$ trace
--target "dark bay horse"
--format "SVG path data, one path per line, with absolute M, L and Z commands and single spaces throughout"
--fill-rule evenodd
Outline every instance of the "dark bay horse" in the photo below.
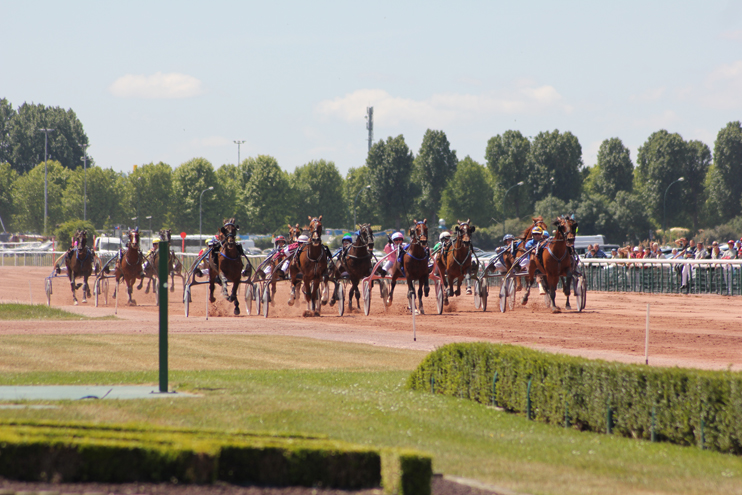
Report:
M 129 305 L 136 305 L 136 301 L 132 299 L 132 293 L 134 284 L 137 278 L 142 278 L 143 274 L 142 271 L 143 257 L 140 248 L 140 239 L 138 227 L 128 232 L 128 240 L 125 248 L 119 251 L 119 258 L 115 266 L 116 290 L 115 288 L 113 298 L 117 298 L 118 285 L 123 278 L 127 286 L 128 302 Z
M 241 256 L 237 247 L 236 238 L 239 227 L 235 222 L 235 218 L 229 218 L 220 231 L 224 239 L 216 257 L 209 256 L 209 286 L 210 302 L 215 302 L 214 294 L 215 283 L 219 283 L 222 288 L 222 295 L 230 302 L 234 302 L 234 315 L 240 315 L 239 301 L 237 294 L 241 281 L 243 269 L 243 262 Z M 227 285 L 229 281 L 232 283 L 232 287 L 231 294 L 228 293 Z M 252 266 L 248 263 L 247 269 Z M 218 276 L 219 282 L 215 282 Z
M 270 299 L 271 305 L 275 305 L 276 282 L 280 280 L 285 280 L 288 274 L 279 273 L 278 270 L 283 262 L 286 260 L 282 248 L 281 252 L 274 252 L 271 258 L 267 259 L 263 265 L 255 272 L 255 278 L 259 280 L 267 280 L 271 287 L 271 297 Z M 286 239 L 289 246 L 298 242 L 298 238 L 302 233 L 302 229 L 297 222 L 295 226 L 288 224 L 289 233 Z
M 408 288 L 408 296 L 414 296 L 415 291 L 414 282 L 418 281 L 418 310 L 420 314 L 424 314 L 422 298 L 423 294 L 427 297 L 429 293 L 429 273 L 428 262 L 430 255 L 428 245 L 428 233 L 427 220 L 425 219 L 419 222 L 414 219 L 414 225 L 410 228 L 409 233 L 411 237 L 411 242 L 403 251 L 401 257 L 401 268 L 399 262 L 396 263 L 392 276 L 392 280 L 387 305 L 390 306 L 393 300 L 393 292 L 396 285 L 396 280 L 401 277 L 406 277 Z
M 560 309 L 555 305 L 555 298 L 556 290 L 560 277 L 571 279 L 572 275 L 573 260 L 567 244 L 567 240 L 570 234 L 574 235 L 578 224 L 572 218 L 568 221 L 561 217 L 552 223 L 557 227 L 556 234 L 551 238 L 544 242 L 540 256 L 534 252 L 529 267 L 526 292 L 523 298 L 523 305 L 527 302 L 531 284 L 535 277 L 535 271 L 537 270 L 547 277 L 540 282 L 546 291 L 549 298 L 549 305 L 552 313 L 559 313 Z
M 78 306 L 78 301 L 75 293 L 79 285 L 76 285 L 75 280 L 78 276 L 83 277 L 83 282 L 82 286 L 83 294 L 82 302 L 86 304 L 88 295 L 91 295 L 88 283 L 89 276 L 93 273 L 95 256 L 93 251 L 86 246 L 87 240 L 87 231 L 77 229 L 75 236 L 76 246 L 68 254 L 65 259 L 65 262 L 72 292 L 74 304 Z
M 152 249 L 145 257 L 145 261 L 143 265 L 143 270 L 144 276 L 137 287 L 137 291 L 141 289 L 145 278 L 149 279 L 145 288 L 145 294 L 149 293 L 151 283 L 154 291 L 159 275 L 159 247 L 155 242 Z M 182 274 L 183 264 L 171 248 L 168 256 L 168 271 L 171 280 L 170 285 L 170 292 L 174 292 L 174 279 L 175 275 L 179 276 L 185 284 L 185 278 Z M 160 241 L 171 242 L 171 229 L 162 229 L 159 233 Z
M 318 217 L 309 217 L 309 242 L 300 245 L 291 262 L 289 268 L 291 280 L 291 291 L 288 304 L 292 305 L 296 295 L 296 288 L 298 284 L 303 283 L 303 291 L 307 305 L 307 313 L 311 313 L 315 316 L 320 316 L 321 304 L 327 304 L 328 257 L 327 250 L 321 241 L 322 229 L 322 214 Z M 320 292 L 322 292 L 322 301 L 320 305 Z
M 444 250 L 436 261 L 442 279 L 447 290 L 445 294 L 444 304 L 448 306 L 448 297 L 454 295 L 459 296 L 461 293 L 461 284 L 465 277 L 469 278 L 472 266 L 473 249 L 471 242 L 471 235 L 475 232 L 476 228 L 470 224 L 470 220 L 468 218 L 466 222 L 457 221 L 457 225 L 455 228 L 456 238 Z M 454 284 L 456 284 L 456 288 L 454 292 Z
M 520 236 L 517 237 L 519 243 L 502 255 L 502 262 L 506 269 L 506 272 L 510 270 L 513 264 L 518 258 L 525 253 L 525 246 L 528 240 L 529 240 L 533 237 L 532 232 L 535 227 L 538 227 L 545 231 L 548 231 L 548 226 L 541 215 L 536 217 L 532 217 L 532 224 L 525 229 Z M 516 290 L 519 291 L 522 289 L 521 277 L 517 277 L 517 285 Z
M 374 237 L 370 224 L 361 224 L 359 233 L 355 240 L 348 249 L 341 253 L 339 266 L 337 268 L 336 278 L 339 278 L 343 271 L 347 272 L 352 285 L 348 295 L 348 310 L 352 311 L 353 307 L 352 302 L 353 295 L 355 294 L 357 308 L 360 309 L 360 301 L 361 295 L 358 287 L 359 281 L 370 275 L 373 265 L 372 261 L 374 244 Z

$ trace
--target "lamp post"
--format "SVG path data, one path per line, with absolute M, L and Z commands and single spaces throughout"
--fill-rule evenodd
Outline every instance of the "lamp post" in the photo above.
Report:
M 525 182 L 521 181 L 517 183 L 508 188 L 503 198 L 503 237 L 505 234 L 505 223 L 506 219 L 505 206 L 505 200 L 509 192 L 514 188 L 520 186 L 522 186 Z
M 678 182 L 680 182 L 684 181 L 684 177 L 680 177 L 671 183 L 666 189 L 664 194 L 663 211 L 663 234 L 667 235 L 666 234 L 666 201 L 667 193 L 672 185 Z
M 47 150 L 48 146 L 48 133 L 53 131 L 56 129 L 46 128 L 42 128 L 38 130 L 45 133 L 45 145 L 44 162 L 45 166 L 44 187 L 44 235 L 47 236 L 47 227 L 48 205 L 48 169 L 47 165 L 48 159 L 48 154 Z
M 136 215 L 137 222 L 136 227 L 139 228 L 140 206 L 140 201 L 141 197 L 140 192 L 139 183 L 142 179 L 141 175 L 137 179 L 136 185 L 137 195 L 137 217 Z
M 363 191 L 371 188 L 371 185 L 367 185 L 359 190 L 354 199 L 353 205 L 353 209 L 354 221 L 353 229 L 355 229 L 357 225 L 356 212 L 356 201 L 361 192 Z
M 86 149 L 90 144 L 82 144 L 83 153 L 83 157 L 80 158 L 84 163 L 84 212 L 83 210 L 84 216 L 84 220 L 86 220 L 86 215 L 87 193 L 87 178 L 86 174 L 87 160 L 88 158 L 86 153 Z
M 152 225 L 151 220 L 152 222 L 152 216 L 150 215 L 151 216 L 147 216 L 144 218 L 149 220 L 150 231 L 152 234 Z
M 240 162 L 240 145 L 246 142 L 244 141 L 246 140 L 236 140 L 232 141 L 238 146 L 238 157 L 237 166 L 239 166 Z
M 199 206 L 199 236 L 203 235 L 202 234 L 202 197 L 205 192 L 214 189 L 214 188 L 215 187 L 211 186 L 206 189 L 205 189 L 200 193 Z

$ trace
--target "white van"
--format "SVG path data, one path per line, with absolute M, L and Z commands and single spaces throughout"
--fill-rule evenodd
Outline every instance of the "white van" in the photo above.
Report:
M 110 254 L 112 255 L 118 252 L 119 249 L 124 245 L 120 238 L 114 237 L 104 236 L 100 236 L 95 238 L 94 249 L 98 255 L 105 254 Z
M 588 246 L 597 243 L 603 248 L 605 245 L 605 240 L 603 235 L 578 236 L 579 235 L 575 237 L 575 243 L 574 247 L 578 255 L 584 255 Z

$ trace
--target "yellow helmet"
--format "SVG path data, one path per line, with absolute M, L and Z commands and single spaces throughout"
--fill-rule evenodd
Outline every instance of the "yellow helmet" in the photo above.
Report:
M 536 226 L 532 229 L 532 234 L 534 235 L 539 234 L 539 235 L 543 234 L 543 230 L 540 227 Z
M 152 240 L 152 243 L 155 244 L 160 242 L 160 239 L 158 238 L 156 238 Z

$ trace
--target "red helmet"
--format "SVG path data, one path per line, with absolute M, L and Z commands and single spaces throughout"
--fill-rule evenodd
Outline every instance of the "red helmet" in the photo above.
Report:
M 274 240 L 274 244 L 280 242 L 284 242 L 285 244 L 286 240 L 285 237 L 281 235 L 278 235 Z

